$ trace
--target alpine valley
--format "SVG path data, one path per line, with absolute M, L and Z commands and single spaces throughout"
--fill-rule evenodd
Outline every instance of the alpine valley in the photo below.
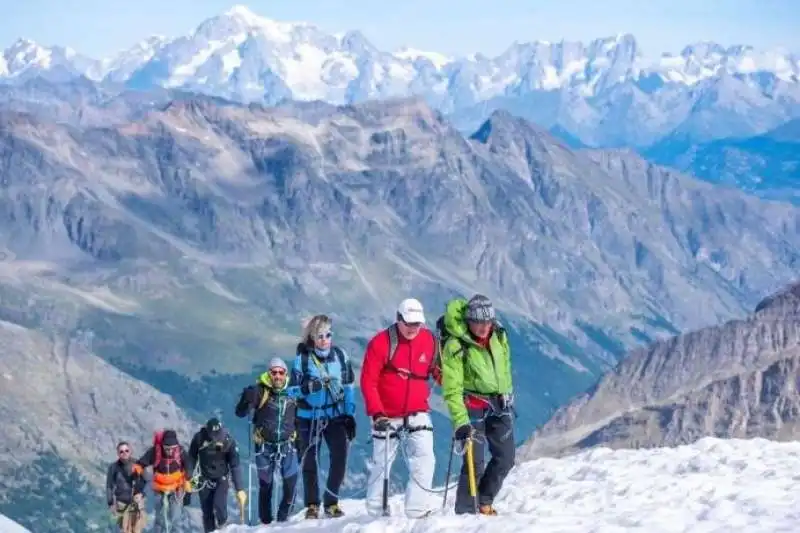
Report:
M 380 52 L 357 32 L 331 36 L 311 25 L 271 22 L 240 6 L 202 23 L 190 37 L 150 39 L 110 60 L 92 60 L 67 49 L 18 40 L 0 58 L 0 332 L 4 349 L 0 358 L 0 411 L 9 425 L 0 456 L 0 512 L 38 533 L 104 528 L 105 505 L 97 490 L 116 438 L 129 438 L 140 453 L 156 428 L 172 424 L 184 440 L 210 415 L 219 414 L 246 449 L 246 424 L 232 417 L 234 399 L 275 354 L 291 359 L 302 319 L 320 311 L 334 316 L 336 340 L 359 361 L 366 339 L 393 319 L 396 303 L 410 294 L 423 300 L 431 325 L 449 297 L 480 292 L 492 297 L 510 334 L 517 384 L 519 443 L 558 408 L 615 365 L 627 351 L 664 338 L 741 317 L 765 296 L 792 281 L 800 265 L 800 209 L 716 183 L 711 173 L 702 180 L 648 161 L 635 152 L 679 137 L 695 144 L 726 142 L 731 135 L 769 135 L 800 113 L 797 56 L 707 44 L 688 46 L 681 54 L 647 62 L 629 34 L 588 43 L 517 43 L 499 57 L 446 58 L 416 51 Z M 347 489 L 355 493 L 362 487 L 368 423 L 359 411 L 359 436 L 351 453 Z M 438 448 L 447 455 L 451 428 L 437 396 L 435 422 Z M 52 500 L 54 482 L 70 497 Z

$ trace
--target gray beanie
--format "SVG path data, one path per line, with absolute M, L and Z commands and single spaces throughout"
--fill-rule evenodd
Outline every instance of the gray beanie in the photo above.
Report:
M 268 366 L 268 370 L 275 368 L 281 368 L 285 371 L 289 371 L 288 370 L 287 366 L 283 359 L 279 357 L 273 357 L 269 362 Z
M 478 322 L 493 321 L 495 318 L 495 312 L 491 300 L 487 297 L 480 294 L 476 294 L 468 301 L 466 315 L 466 320 Z

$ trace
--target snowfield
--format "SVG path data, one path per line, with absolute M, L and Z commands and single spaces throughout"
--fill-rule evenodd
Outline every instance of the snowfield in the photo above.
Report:
M 635 532 L 648 533 L 733 533 L 737 532 L 762 533 L 797 532 L 800 525 L 800 443 L 778 443 L 762 439 L 746 440 L 725 440 L 706 438 L 693 444 L 671 449 L 623 450 L 596 449 L 563 459 L 537 459 L 518 466 L 512 471 L 496 503 L 500 517 L 454 516 L 450 500 L 446 514 L 415 520 L 403 518 L 401 496 L 392 498 L 393 517 L 376 519 L 365 516 L 363 500 L 346 500 L 340 503 L 347 517 L 305 522 L 298 513 L 290 523 L 265 527 L 230 526 L 222 530 L 230 533 L 309 532 L 380 533 L 599 533 Z M 431 501 L 440 513 L 442 495 L 431 495 Z

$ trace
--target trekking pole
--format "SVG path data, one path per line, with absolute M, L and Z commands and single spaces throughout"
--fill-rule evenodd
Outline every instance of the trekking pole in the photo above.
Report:
M 443 499 L 442 510 L 444 511 L 446 509 L 448 490 L 449 492 L 450 477 L 452 469 L 453 457 L 454 456 L 456 440 L 454 436 L 451 441 L 450 454 L 446 474 L 444 494 Z
M 247 525 L 251 525 L 252 480 L 252 467 L 253 457 L 252 434 L 252 419 L 248 423 L 248 471 L 247 516 Z M 244 510 L 242 507 L 241 514 L 242 522 L 244 522 Z
M 389 488 L 389 445 L 390 433 L 388 429 L 385 433 L 384 446 L 385 446 L 384 453 L 383 487 L 382 498 L 382 502 L 383 516 L 390 516 L 388 504 Z
M 469 490 L 471 498 L 472 496 L 474 509 L 477 515 L 479 507 L 478 505 L 477 486 L 475 472 L 475 468 L 473 444 L 473 438 L 469 437 L 466 443 L 466 455 Z

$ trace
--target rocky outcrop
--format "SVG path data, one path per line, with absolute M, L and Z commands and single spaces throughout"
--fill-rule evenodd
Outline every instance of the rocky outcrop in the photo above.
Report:
M 632 353 L 613 371 L 602 377 L 595 387 L 558 411 L 522 448 L 521 460 L 544 455 L 558 455 L 593 446 L 606 446 L 611 448 L 670 446 L 692 442 L 705 436 L 728 438 L 762 437 L 777 440 L 796 440 L 800 434 L 800 283 L 796 283 L 762 301 L 751 315 L 744 319 L 678 336 Z

